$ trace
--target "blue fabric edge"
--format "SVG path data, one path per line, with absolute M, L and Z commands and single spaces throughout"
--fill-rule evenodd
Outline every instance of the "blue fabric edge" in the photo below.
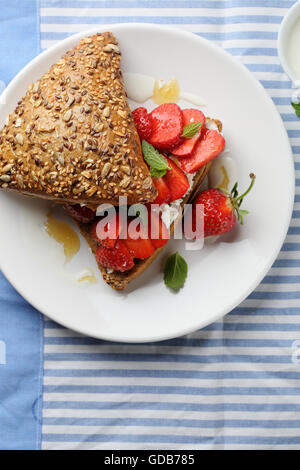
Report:
M 36 450 L 41 450 L 42 444 L 42 434 L 43 412 L 43 398 L 44 358 L 44 316 L 40 313 L 40 361 L 39 374 L 38 389 L 38 393 L 37 418 L 36 448 Z M 41 39 L 40 18 L 41 4 L 40 0 L 36 0 L 36 24 L 37 46 L 36 53 L 38 56 L 41 52 Z
M 0 446 L 2 450 L 40 450 L 42 446 L 42 422 L 43 400 L 44 355 L 44 319 L 43 315 L 39 313 L 39 317 L 37 321 L 35 320 L 36 329 L 35 350 L 37 355 L 34 367 L 31 364 L 32 370 L 32 376 L 36 376 L 35 384 L 33 392 L 36 398 L 35 402 L 33 402 L 30 415 L 32 419 L 32 427 L 30 431 L 23 426 L 23 439 L 28 438 L 28 444 L 21 440 L 19 434 L 14 443 L 14 439 L 7 448 L 3 447 L 0 437 Z M 16 67 L 12 76 L 6 78 L 7 85 L 13 77 L 27 63 L 41 52 L 40 14 L 40 8 L 41 4 L 40 0 L 30 0 L 32 15 L 31 43 L 32 48 L 25 62 L 20 64 L 20 68 Z M 14 8 L 14 2 L 11 2 L 9 8 Z M 20 15 L 22 12 L 23 5 L 20 5 Z M 3 439 L 7 446 L 7 439 Z M 25 53 L 28 54 L 28 48 Z M 16 64 L 18 58 L 15 61 Z
M 43 414 L 42 416 L 43 408 L 43 400 L 44 364 L 44 315 L 40 314 L 40 362 L 39 370 L 38 391 L 38 398 L 39 396 L 37 407 L 37 422 L 36 445 L 36 450 L 41 450 L 42 442 L 42 434 Z

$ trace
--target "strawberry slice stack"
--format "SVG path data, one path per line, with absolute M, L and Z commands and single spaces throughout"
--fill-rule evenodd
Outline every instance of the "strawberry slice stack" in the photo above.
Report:
M 119 213 L 104 217 L 97 217 L 92 224 L 90 230 L 90 234 L 99 246 L 96 253 L 96 257 L 99 263 L 106 268 L 122 272 L 130 270 L 135 264 L 134 260 L 145 259 L 151 256 L 157 248 L 164 246 L 169 241 L 169 231 L 162 220 L 159 214 L 149 209 L 147 222 L 140 219 L 138 225 L 135 218 L 129 217 L 125 222 Z
M 225 142 L 224 138 L 218 131 L 205 128 L 202 133 L 202 137 L 198 140 L 190 156 L 187 156 L 180 159 L 180 164 L 182 169 L 188 173 L 193 173 L 199 169 L 204 165 L 208 163 L 220 154 L 224 150 L 225 146 Z
M 200 111 L 196 109 L 185 109 L 182 111 L 183 115 L 183 126 L 187 126 L 194 123 L 200 123 L 201 125 L 199 130 L 195 134 L 195 135 L 190 138 L 182 138 L 182 143 L 172 150 L 172 154 L 178 157 L 190 157 L 192 154 L 196 144 L 200 138 L 203 130 L 205 126 L 205 118 L 204 114 Z
M 194 173 L 220 154 L 225 149 L 225 138 L 216 130 L 212 130 L 205 127 L 205 115 L 198 109 L 181 109 L 176 103 L 166 103 L 155 108 L 151 113 L 146 116 L 145 112 L 145 108 L 137 108 L 133 114 L 135 123 L 140 136 L 141 140 L 145 139 L 158 150 L 169 154 L 171 158 L 176 157 L 179 166 L 187 173 Z M 188 130 L 186 136 L 184 131 L 197 123 L 198 127 L 194 127 L 195 132 L 189 135 Z M 155 183 L 158 190 L 163 194 L 163 183 L 160 181 Z M 145 122 L 147 127 L 145 132 Z
M 158 192 L 158 195 L 153 204 L 158 204 L 160 205 L 164 203 L 168 204 L 181 198 L 185 195 L 189 188 L 190 187 L 188 179 L 184 172 L 174 161 L 167 157 L 165 157 L 166 160 L 170 169 L 166 171 L 166 174 L 162 177 L 157 178 L 153 178 L 154 184 Z

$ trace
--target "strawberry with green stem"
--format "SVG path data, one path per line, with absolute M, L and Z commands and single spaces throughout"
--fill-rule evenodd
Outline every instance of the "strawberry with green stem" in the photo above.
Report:
M 254 184 L 256 176 L 252 173 L 249 176 L 251 180 L 250 184 L 246 191 L 241 195 L 239 197 L 238 192 L 238 183 L 236 182 L 232 189 L 230 193 L 229 193 L 225 190 L 222 188 L 219 189 L 226 194 L 229 199 L 231 204 L 233 208 L 236 212 L 238 221 L 243 225 L 243 216 L 248 214 L 249 212 L 250 211 L 240 209 L 240 207 L 242 203 L 244 198 L 251 190 Z
M 248 211 L 240 208 L 244 198 L 249 193 L 253 186 L 255 181 L 255 176 L 252 172 L 250 175 L 251 183 L 245 192 L 239 196 L 237 188 L 238 184 L 235 184 L 230 193 L 226 190 L 222 189 L 211 188 L 200 193 L 194 201 L 192 210 L 186 217 L 192 217 L 192 223 L 187 225 L 187 227 L 191 227 L 194 233 L 192 235 L 187 228 L 186 231 L 186 236 L 190 239 L 195 238 L 195 233 L 197 233 L 196 220 L 196 207 L 199 203 L 203 205 L 204 213 L 204 237 L 220 235 L 229 231 L 235 226 L 237 219 L 242 225 L 244 215 L 248 214 Z

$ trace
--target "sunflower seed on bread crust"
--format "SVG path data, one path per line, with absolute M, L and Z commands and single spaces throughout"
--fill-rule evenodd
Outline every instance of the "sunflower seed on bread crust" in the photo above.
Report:
M 155 199 L 157 192 L 153 184 L 139 192 L 135 191 L 150 175 L 148 168 L 144 161 L 139 140 L 131 115 L 123 82 L 120 64 L 120 50 L 116 39 L 112 33 L 106 32 L 82 39 L 79 44 L 69 51 L 41 77 L 39 81 L 29 87 L 25 96 L 21 99 L 0 133 L 0 187 L 54 200 L 58 202 L 81 203 L 96 205 L 107 202 L 118 205 L 120 195 L 128 197 L 128 203 L 149 202 Z M 111 169 L 119 176 L 115 180 L 110 179 Z M 9 164 L 13 164 L 13 169 L 8 176 L 7 169 Z M 88 169 L 96 177 L 86 178 Z M 78 182 L 82 182 L 82 175 L 85 176 L 84 185 L 78 186 Z

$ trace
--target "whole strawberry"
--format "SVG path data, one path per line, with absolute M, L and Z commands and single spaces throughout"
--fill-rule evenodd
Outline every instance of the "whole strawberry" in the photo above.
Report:
M 131 255 L 123 240 L 118 240 L 113 248 L 110 249 L 105 246 L 101 245 L 98 248 L 96 252 L 96 258 L 99 263 L 106 268 L 115 270 L 120 272 L 124 272 L 130 270 L 134 265 L 133 257 Z
M 148 113 L 147 109 L 143 107 L 139 107 L 134 110 L 132 114 L 133 114 L 134 123 L 136 127 L 138 133 L 141 140 L 147 140 L 152 134 L 152 121 L 150 116 Z
M 192 227 L 194 232 L 196 232 L 195 221 L 195 209 L 197 204 L 202 204 L 204 211 L 204 237 L 220 235 L 230 231 L 235 225 L 237 220 L 243 225 L 243 216 L 249 213 L 248 211 L 240 209 L 241 204 L 244 198 L 252 188 L 255 180 L 255 175 L 250 173 L 251 182 L 247 190 L 240 196 L 238 196 L 237 183 L 234 186 L 231 192 L 229 193 L 223 190 L 212 188 L 204 191 L 198 195 L 193 204 L 192 215 Z

